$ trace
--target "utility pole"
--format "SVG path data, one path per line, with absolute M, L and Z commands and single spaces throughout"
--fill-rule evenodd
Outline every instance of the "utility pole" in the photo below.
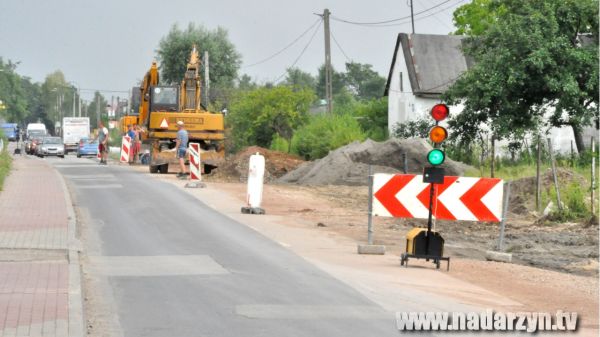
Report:
M 75 117 L 76 115 L 76 99 L 77 95 L 74 87 L 73 89 L 73 101 L 72 112 L 72 116 Z
M 208 109 L 210 96 L 209 93 L 210 88 L 209 69 L 209 56 L 208 51 L 204 51 L 204 74 L 205 90 L 204 88 L 205 94 L 205 105 Z
M 331 61 L 330 38 L 330 32 L 329 17 L 331 13 L 328 9 L 325 9 L 323 15 L 324 24 L 324 28 L 325 52 L 325 77 L 326 83 L 325 83 L 327 106 L 327 111 L 330 115 L 332 112 L 332 76 Z
M 96 116 L 97 126 L 98 128 L 101 120 L 100 111 L 100 95 L 101 94 L 97 93 L 96 98 Z
M 413 36 L 415 34 L 414 17 L 413 4 L 413 0 L 410 0 L 411 17 L 412 32 Z

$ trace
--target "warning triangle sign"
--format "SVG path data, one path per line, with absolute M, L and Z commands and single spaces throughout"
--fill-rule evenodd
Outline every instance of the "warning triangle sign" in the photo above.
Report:
M 166 118 L 163 118 L 163 119 L 160 124 L 160 128 L 168 128 L 169 126 L 169 125 Z

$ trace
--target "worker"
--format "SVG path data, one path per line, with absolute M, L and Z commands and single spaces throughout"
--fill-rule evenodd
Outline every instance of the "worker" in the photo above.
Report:
M 107 165 L 108 149 L 108 144 L 109 134 L 108 129 L 104 125 L 101 120 L 98 125 L 98 134 L 94 139 L 89 141 L 89 143 L 92 143 L 98 139 L 99 143 L 98 150 L 101 156 L 100 165 Z
M 185 165 L 185 158 L 188 142 L 188 132 L 184 128 L 184 121 L 178 121 L 177 124 L 178 131 L 177 134 L 176 144 L 175 148 L 177 153 L 177 157 L 179 161 L 180 167 L 180 172 L 177 174 L 178 178 L 183 178 L 187 176 L 187 173 Z

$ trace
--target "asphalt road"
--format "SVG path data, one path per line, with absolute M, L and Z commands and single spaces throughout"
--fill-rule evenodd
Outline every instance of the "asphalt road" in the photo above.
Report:
M 113 322 L 95 322 L 95 329 L 111 326 L 111 332 L 95 330 L 98 335 L 149 336 L 362 336 L 399 336 L 393 313 L 386 311 L 350 287 L 322 271 L 275 242 L 215 211 L 175 186 L 152 179 L 146 174 L 116 166 L 100 166 L 92 160 L 69 156 L 64 159 L 48 159 L 63 176 L 71 190 L 78 210 L 82 213 L 83 251 L 86 256 L 84 270 L 90 279 L 103 280 L 107 289 L 93 289 L 109 305 L 89 308 L 96 302 L 89 302 L 86 310 L 99 311 L 94 315 Z

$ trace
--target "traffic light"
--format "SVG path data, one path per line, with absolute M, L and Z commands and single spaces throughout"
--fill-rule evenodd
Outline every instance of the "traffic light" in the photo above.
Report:
M 437 104 L 431 108 L 431 115 L 436 122 L 434 127 L 429 131 L 429 136 L 433 144 L 434 149 L 430 151 L 427 155 L 427 159 L 429 163 L 433 166 L 437 166 L 442 164 L 445 160 L 445 155 L 444 151 L 439 148 L 442 142 L 448 137 L 448 133 L 446 129 L 438 124 L 449 116 L 449 109 L 447 105 L 443 104 Z

